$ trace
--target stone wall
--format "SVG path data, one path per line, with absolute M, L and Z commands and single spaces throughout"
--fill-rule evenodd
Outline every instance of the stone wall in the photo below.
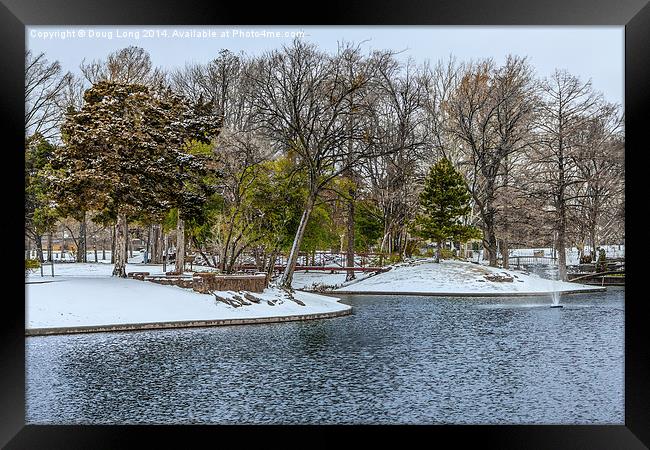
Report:
M 189 289 L 193 288 L 193 279 L 189 277 L 175 276 L 153 276 L 155 277 L 148 276 L 143 280 L 165 285 L 171 285 Z
M 127 277 L 144 281 L 148 281 L 164 285 L 172 285 L 185 288 L 189 288 L 201 293 L 207 293 L 211 291 L 247 291 L 261 293 L 268 285 L 268 278 L 266 274 L 248 275 L 222 275 L 212 272 L 200 272 L 194 273 L 192 277 L 183 275 L 169 275 L 152 276 L 147 272 L 130 272 Z
M 268 286 L 268 282 L 266 274 L 250 275 L 221 275 L 209 272 L 195 273 L 193 279 L 193 289 L 198 292 L 205 293 L 212 291 L 247 291 L 261 293 Z

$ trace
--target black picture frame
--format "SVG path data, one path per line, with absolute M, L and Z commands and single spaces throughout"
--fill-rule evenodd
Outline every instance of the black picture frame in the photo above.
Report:
M 626 193 L 644 192 L 642 155 L 647 146 L 644 137 L 644 111 L 650 104 L 650 6 L 646 0 L 607 1 L 603 0 L 540 0 L 536 2 L 509 0 L 434 2 L 379 1 L 329 2 L 313 5 L 302 2 L 293 6 L 269 2 L 256 5 L 239 2 L 218 3 L 187 0 L 180 3 L 169 0 L 114 0 L 107 2 L 92 0 L 56 0 L 44 1 L 0 0 L 0 79 L 2 124 L 7 128 L 2 140 L 6 164 L 1 177 L 5 213 L 0 228 L 4 241 L 4 284 L 0 331 L 1 335 L 0 444 L 9 449 L 26 448 L 122 448 L 163 443 L 187 447 L 197 438 L 207 438 L 210 444 L 225 443 L 225 437 L 233 437 L 245 444 L 253 432 L 264 435 L 265 442 L 339 444 L 349 433 L 361 431 L 368 438 L 383 439 L 388 433 L 411 438 L 414 433 L 430 444 L 449 437 L 454 446 L 473 443 L 496 448 L 583 448 L 587 449 L 648 448 L 650 441 L 649 351 L 645 344 L 648 319 L 642 294 L 626 295 L 625 311 L 625 424 L 618 426 L 398 426 L 394 427 L 346 426 L 255 427 L 205 426 L 47 426 L 25 425 L 25 363 L 24 306 L 11 286 L 24 293 L 19 256 L 23 250 L 21 236 L 20 211 L 24 208 L 19 169 L 25 164 L 20 150 L 24 144 L 23 114 L 25 25 L 256 25 L 618 25 L 625 26 Z M 628 293 L 643 268 L 640 251 L 628 244 Z M 643 232 L 636 232 L 628 215 L 626 219 L 626 238 L 628 243 L 640 242 Z M 640 180 L 632 174 L 639 169 Z

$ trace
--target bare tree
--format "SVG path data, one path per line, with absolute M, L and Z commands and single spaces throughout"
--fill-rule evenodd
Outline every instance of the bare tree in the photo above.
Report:
M 171 85 L 177 92 L 194 101 L 205 101 L 213 104 L 215 115 L 222 123 L 224 129 L 248 131 L 255 127 L 251 123 L 251 98 L 252 94 L 249 79 L 246 74 L 251 68 L 251 62 L 243 53 L 235 54 L 227 50 L 220 50 L 218 57 L 206 64 L 188 64 L 181 69 L 173 71 L 170 76 Z
M 457 89 L 462 67 L 455 58 L 451 57 L 446 61 L 439 60 L 435 65 L 425 64 L 421 80 L 426 94 L 423 105 L 426 119 L 426 161 L 432 164 L 442 157 L 451 161 L 457 167 L 463 157 L 459 150 L 459 140 L 450 127 L 452 109 L 448 107 L 455 89 Z
M 575 193 L 577 210 L 572 213 L 573 224 L 579 228 L 578 239 L 582 244 L 587 237 L 591 251 L 591 260 L 595 260 L 595 251 L 599 244 L 599 237 L 606 235 L 609 228 L 615 228 L 616 220 L 607 220 L 617 216 L 609 213 L 615 211 L 624 191 L 624 143 L 622 133 L 622 117 L 617 106 L 604 104 L 601 108 L 600 113 L 586 122 L 577 139 L 576 150 L 571 156 L 578 172 L 578 176 L 581 182 L 577 184 Z M 599 233 L 599 228 L 603 228 L 603 233 Z M 579 247 L 584 249 L 584 244 Z
M 26 136 L 38 134 L 49 140 L 58 136 L 58 128 L 63 118 L 65 111 L 61 106 L 64 93 L 72 79 L 72 75 L 68 73 L 63 73 L 59 61 L 49 62 L 43 52 L 35 56 L 31 51 L 27 51 L 25 66 L 25 132 Z
M 375 97 L 373 101 L 373 121 L 369 132 L 373 137 L 374 157 L 363 162 L 361 172 L 368 181 L 371 196 L 382 210 L 384 226 L 384 231 L 380 249 L 389 253 L 396 251 L 403 257 L 407 250 L 406 244 L 409 240 L 408 225 L 415 213 L 418 200 L 419 182 L 425 177 L 422 162 L 426 154 L 426 136 L 427 118 L 424 112 L 426 97 L 425 87 L 422 81 L 422 73 L 410 60 L 403 68 L 395 62 L 382 68 L 379 79 L 373 90 Z
M 248 72 L 255 92 L 254 103 L 260 127 L 273 138 L 280 148 L 296 155 L 298 165 L 306 171 L 308 178 L 308 195 L 290 253 L 287 266 L 281 280 L 283 286 L 290 288 L 300 246 L 306 226 L 320 191 L 333 179 L 372 154 L 369 136 L 364 133 L 370 105 L 367 89 L 377 76 L 378 68 L 389 59 L 390 53 L 377 53 L 367 58 L 362 57 L 359 48 L 352 45 L 342 45 L 334 56 L 320 52 L 314 45 L 295 40 L 292 45 L 266 54 L 255 61 L 255 70 Z M 356 126 L 348 126 L 352 118 Z M 357 145 L 348 145 L 351 140 Z
M 451 130 L 457 136 L 468 176 L 470 189 L 481 219 L 484 245 L 488 253 L 489 265 L 497 266 L 497 215 L 498 211 L 497 198 L 503 179 L 502 175 L 505 162 L 509 156 L 529 148 L 531 144 L 530 137 L 532 118 L 534 113 L 533 80 L 531 68 L 523 58 L 509 56 L 504 66 L 498 68 L 491 59 L 467 65 L 456 89 L 448 104 L 451 117 Z
M 269 148 L 268 142 L 262 136 L 257 136 L 250 132 L 242 132 L 226 131 L 221 133 L 215 142 L 214 153 L 215 167 L 220 173 L 220 180 L 221 192 L 224 202 L 223 212 L 218 218 L 213 229 L 213 242 L 220 256 L 219 261 L 219 269 L 223 272 L 232 272 L 235 262 L 242 252 L 256 243 L 262 237 L 253 233 L 254 221 L 250 215 L 256 213 L 250 209 L 246 199 L 260 172 L 262 163 L 269 160 L 272 152 Z
M 559 278 L 566 280 L 566 252 L 569 209 L 575 207 L 576 193 L 575 186 L 582 181 L 576 164 L 576 155 L 579 149 L 579 136 L 586 123 L 602 113 L 602 96 L 593 90 L 590 82 L 583 82 L 566 71 L 556 70 L 551 76 L 543 81 L 541 85 L 543 98 L 540 107 L 540 114 L 536 126 L 539 144 L 535 146 L 534 161 L 538 176 L 530 183 L 535 186 L 534 194 L 545 196 L 554 215 L 554 226 L 557 233 L 555 245 L 558 255 Z
M 149 53 L 141 47 L 133 46 L 129 46 L 109 54 L 106 60 L 94 60 L 86 63 L 85 58 L 80 65 L 80 69 L 85 78 L 92 84 L 102 81 L 109 81 L 127 84 L 142 84 L 150 86 L 157 86 L 164 82 L 166 77 L 163 71 L 153 66 Z

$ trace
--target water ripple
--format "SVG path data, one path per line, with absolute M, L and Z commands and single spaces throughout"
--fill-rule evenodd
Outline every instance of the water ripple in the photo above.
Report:
M 27 338 L 27 423 L 53 424 L 330 423 L 377 423 L 572 424 L 576 423 L 623 424 L 624 290 L 612 290 L 604 293 L 563 297 L 563 309 L 551 309 L 549 298 L 478 298 L 376 297 L 348 296 L 343 300 L 355 308 L 352 316 L 320 321 L 233 327 L 91 334 Z

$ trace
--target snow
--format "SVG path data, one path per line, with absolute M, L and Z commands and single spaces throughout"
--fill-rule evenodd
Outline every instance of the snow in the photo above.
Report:
M 262 299 L 261 303 L 235 307 L 216 301 L 214 296 L 174 286 L 166 286 L 145 281 L 111 277 L 113 265 L 100 263 L 74 263 L 70 264 L 55 264 L 55 277 L 47 276 L 49 269 L 44 271 L 46 276 L 41 277 L 38 270 L 31 272 L 26 279 L 26 328 L 70 327 L 183 321 L 273 317 L 312 314 L 349 310 L 350 306 L 339 303 L 338 299 L 302 291 L 294 292 L 295 298 L 304 302 L 304 307 L 290 300 L 282 290 L 272 286 L 256 296 Z M 519 271 L 494 268 L 462 261 L 446 260 L 438 264 L 431 259 L 423 259 L 394 265 L 387 273 L 357 273 L 357 280 L 345 283 L 345 270 L 338 273 L 322 272 L 295 272 L 293 285 L 295 289 L 327 288 L 333 292 L 407 292 L 439 294 L 504 294 L 543 293 L 592 290 L 593 286 L 551 280 Z M 128 263 L 127 272 L 148 272 L 152 275 L 162 274 L 162 265 Z M 499 282 L 486 280 L 485 276 L 492 274 L 510 275 L 514 282 Z M 234 292 L 217 292 L 221 297 L 231 297 Z M 274 306 L 270 305 L 263 300 L 278 300 Z
M 365 279 L 351 285 L 338 288 L 333 292 L 413 292 L 451 294 L 471 294 L 478 295 L 482 293 L 488 294 L 501 293 L 506 294 L 565 292 L 569 291 L 594 290 L 593 286 L 577 284 L 542 278 L 533 274 L 484 266 L 462 261 L 446 260 L 436 263 L 430 258 L 409 263 L 396 264 L 391 270 Z M 493 274 L 507 275 L 513 277 L 513 282 L 506 282 L 488 281 L 484 276 Z
M 325 271 L 313 271 L 309 272 L 303 271 L 298 271 L 294 272 L 292 283 L 292 287 L 295 289 L 318 290 L 334 289 L 344 286 L 348 286 L 368 277 L 370 273 L 358 272 L 355 273 L 355 280 L 345 283 L 346 271 L 337 268 L 338 272 L 332 273 Z
M 56 264 L 55 277 L 41 277 L 39 272 L 32 273 L 26 280 L 26 328 L 44 328 L 128 324 L 198 320 L 210 320 L 272 317 L 313 314 L 349 310 L 350 306 L 338 303 L 338 299 L 296 290 L 293 297 L 304 302 L 305 307 L 289 300 L 284 292 L 274 287 L 267 288 L 263 293 L 252 293 L 262 299 L 261 303 L 235 307 L 216 301 L 214 296 L 174 286 L 166 286 L 144 281 L 111 277 L 112 265 L 104 264 Z M 161 274 L 161 266 L 128 264 L 127 271 L 148 271 Z M 217 292 L 221 297 L 231 297 L 233 292 Z M 263 300 L 278 300 L 273 307 Z

